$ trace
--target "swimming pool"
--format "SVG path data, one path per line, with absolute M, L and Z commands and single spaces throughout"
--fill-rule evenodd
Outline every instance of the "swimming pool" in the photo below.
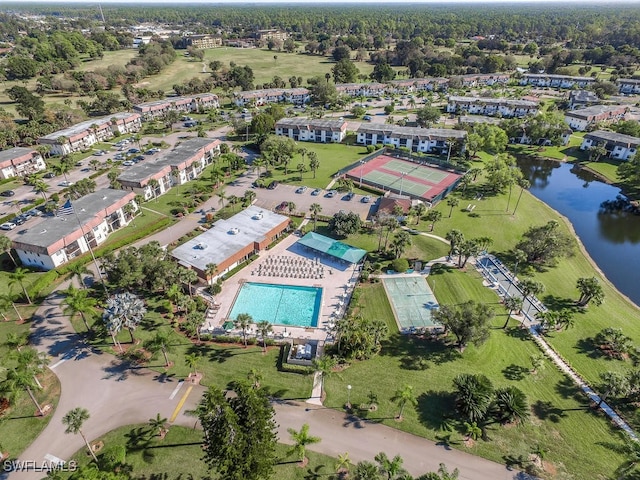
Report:
M 322 288 L 301 286 L 284 285 L 248 282 L 243 285 L 237 296 L 229 315 L 234 321 L 240 313 L 248 313 L 256 323 L 265 320 L 275 325 L 299 326 L 308 327 L 317 327 L 322 297 Z

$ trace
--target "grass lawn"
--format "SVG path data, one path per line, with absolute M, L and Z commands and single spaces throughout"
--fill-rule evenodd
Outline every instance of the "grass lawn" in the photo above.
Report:
M 540 446 L 548 453 L 545 459 L 556 472 L 547 476 L 558 478 L 607 478 L 622 459 L 597 442 L 612 440 L 612 429 L 606 421 L 589 409 L 585 398 L 570 381 L 549 364 L 536 375 L 530 374 L 529 355 L 540 352 L 519 328 L 501 329 L 506 314 L 498 303 L 498 297 L 490 290 L 481 286 L 481 276 L 474 271 L 466 273 L 456 270 L 450 270 L 428 277 L 433 289 L 435 279 L 436 295 L 440 303 L 458 302 L 473 299 L 494 304 L 496 315 L 490 340 L 480 347 L 469 346 L 461 356 L 454 347 L 444 347 L 439 343 L 398 334 L 393 321 L 389 324 L 391 333 L 380 355 L 368 361 L 354 363 L 337 377 L 329 377 L 326 382 L 327 398 L 325 405 L 336 408 L 347 401 L 347 384 L 352 385 L 351 400 L 355 405 L 365 401 L 370 390 L 378 396 L 379 410 L 368 414 L 368 418 L 430 439 L 448 442 L 451 446 L 503 463 L 520 458 L 526 458 Z M 453 416 L 452 379 L 460 373 L 484 373 L 497 386 L 515 385 L 527 394 L 533 413 L 529 422 L 521 426 L 504 427 L 494 424 L 487 427 L 488 441 L 479 440 L 473 447 L 464 446 L 462 433 L 448 433 L 441 429 L 446 416 Z M 393 318 L 381 284 L 366 284 L 361 287 L 362 314 L 367 318 Z M 393 420 L 399 408 L 389 400 L 403 384 L 413 385 L 418 401 L 418 407 L 405 409 L 405 420 L 400 423 Z
M 161 329 L 171 334 L 169 360 L 173 363 L 169 369 L 165 368 L 163 359 L 161 354 L 144 365 L 170 378 L 185 378 L 191 371 L 185 361 L 186 354 L 196 354 L 201 357 L 197 370 L 204 374 L 203 384 L 226 388 L 231 381 L 246 378 L 250 370 L 255 369 L 263 374 L 261 384 L 271 395 L 289 399 L 308 399 L 311 392 L 313 378 L 301 374 L 280 372 L 277 368 L 280 347 L 269 347 L 267 353 L 263 354 L 261 346 L 250 346 L 246 349 L 241 345 L 216 344 L 209 342 L 198 344 L 189 340 L 182 334 L 172 328 L 169 321 L 162 315 L 166 313 L 166 301 L 161 297 L 145 298 L 148 311 L 143 322 L 134 334 L 137 341 L 143 342 L 152 337 L 155 331 Z M 109 353 L 115 353 L 110 336 L 99 335 L 89 341 L 92 345 Z M 96 325 L 94 329 L 101 332 L 101 312 L 96 310 L 89 318 L 89 325 Z M 118 338 L 126 350 L 131 347 L 129 332 L 122 331 Z M 79 316 L 75 316 L 72 322 L 76 331 L 85 333 L 86 329 Z
M 129 465 L 135 478 L 161 478 L 166 480 L 218 478 L 213 472 L 209 473 L 205 464 L 201 459 L 202 431 L 173 425 L 163 440 L 158 437 L 149 438 L 145 433 L 150 427 L 144 424 L 125 426 L 114 430 L 97 440 L 104 442 L 104 450 L 114 445 L 123 445 L 127 450 L 125 463 Z M 295 480 L 305 478 L 318 472 L 324 476 L 334 473 L 335 458 L 307 451 L 308 465 L 304 468 L 299 467 L 295 457 L 289 454 L 290 447 L 279 443 L 276 450 L 278 460 L 271 478 L 281 480 Z M 72 456 L 80 465 L 87 465 L 90 460 L 85 447 Z M 62 478 L 66 478 L 71 474 L 64 474 Z
M 308 170 L 309 160 L 307 155 L 304 161 L 308 171 L 303 173 L 301 180 L 300 174 L 296 169 L 297 165 L 302 162 L 302 156 L 299 154 L 295 155 L 288 166 L 288 174 L 284 175 L 284 167 L 280 166 L 274 168 L 270 168 L 270 174 L 269 178 L 284 183 L 299 185 L 303 184 L 311 188 L 326 188 L 329 183 L 333 180 L 333 176 L 339 171 L 347 166 L 356 162 L 368 154 L 363 146 L 348 146 L 337 144 L 306 143 L 302 146 L 308 151 L 313 151 L 317 154 L 320 166 L 316 171 L 315 179 L 312 171 Z M 261 174 L 265 171 L 261 168 Z
M 581 165 L 587 167 L 600 175 L 605 178 L 608 182 L 612 183 L 616 183 L 620 182 L 620 178 L 618 175 L 617 170 L 620 162 L 610 159 L 606 158 L 597 162 L 582 162 Z

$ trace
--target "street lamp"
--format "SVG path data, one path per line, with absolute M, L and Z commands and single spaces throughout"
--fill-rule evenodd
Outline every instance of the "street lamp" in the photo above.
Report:
M 348 386 L 347 384 L 348 398 L 346 405 L 346 408 L 349 409 L 351 408 L 350 397 L 351 392 L 352 388 L 353 387 L 349 384 Z
M 400 197 L 402 195 L 403 187 L 403 182 L 404 176 L 408 173 L 404 172 L 400 172 L 401 174 L 400 191 L 399 193 Z

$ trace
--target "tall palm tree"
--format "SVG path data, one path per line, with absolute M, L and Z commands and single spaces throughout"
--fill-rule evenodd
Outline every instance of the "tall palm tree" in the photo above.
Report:
M 507 311 L 507 318 L 503 326 L 503 330 L 507 328 L 511 318 L 511 314 L 515 311 L 521 311 L 523 303 L 522 298 L 516 297 L 507 297 L 504 301 L 504 307 Z
M 310 168 L 313 173 L 313 177 L 315 180 L 316 176 L 316 172 L 320 165 L 320 163 L 318 159 L 317 153 L 311 150 L 308 154 L 309 160 L 309 164 Z
M 426 205 L 422 203 L 418 203 L 415 207 L 414 212 L 415 212 L 416 220 L 416 225 L 419 225 L 420 221 L 424 215 L 426 213 L 427 209 Z
M 36 381 L 35 376 L 42 368 L 35 365 L 28 366 L 22 365 L 18 368 L 15 368 L 7 371 L 5 379 L 0 385 L 1 391 L 5 392 L 9 397 L 15 400 L 17 393 L 21 390 L 25 390 L 36 407 L 40 415 L 44 416 L 45 412 L 33 394 L 33 390 L 40 387 Z
M 8 348 L 14 349 L 18 352 L 20 352 L 22 347 L 28 345 L 28 333 L 24 332 L 20 334 L 13 332 L 7 334 L 6 344 Z
M 119 329 L 123 327 L 127 328 L 130 334 L 131 342 L 135 342 L 133 332 L 137 327 L 144 317 L 147 311 L 143 301 L 136 295 L 129 292 L 122 292 L 114 295 L 107 300 L 107 305 L 102 319 L 108 324 L 120 325 Z
M 396 418 L 399 420 L 403 420 L 403 415 L 404 409 L 407 403 L 413 406 L 417 405 L 417 400 L 413 391 L 413 386 L 406 384 L 397 390 L 396 391 L 391 399 L 391 400 L 397 404 L 400 408 L 399 412 Z
M 185 362 L 187 366 L 188 366 L 190 370 L 193 370 L 194 374 L 194 375 L 198 375 L 197 368 L 198 365 L 200 360 L 200 355 L 196 353 L 191 353 L 193 354 L 189 354 L 185 355 Z
M 442 219 L 442 212 L 434 210 L 430 210 L 425 217 L 427 221 L 431 222 L 430 232 L 431 231 L 433 231 L 435 227 L 435 224 Z
M 247 337 L 246 333 L 250 326 L 253 322 L 253 319 L 250 314 L 244 313 L 239 314 L 234 322 L 235 327 L 241 329 L 242 331 L 244 346 L 246 349 L 247 345 Z
M 457 251 L 458 246 L 464 242 L 464 234 L 460 230 L 455 229 L 448 231 L 444 238 L 450 243 L 449 256 L 452 257 Z
M 172 352 L 172 346 L 170 342 L 169 334 L 161 330 L 157 330 L 152 338 L 148 339 L 144 344 L 145 348 L 153 354 L 155 355 L 159 350 L 163 354 L 165 362 L 165 367 L 169 367 L 170 363 L 168 357 L 168 353 Z
M 378 469 L 381 474 L 386 476 L 387 480 L 391 480 L 405 474 L 406 470 L 402 468 L 403 460 L 398 454 L 391 459 L 389 459 L 385 452 L 380 452 L 373 458 L 378 464 Z
M 153 194 L 153 196 L 157 203 L 157 199 L 158 195 L 157 195 L 160 184 L 158 180 L 151 178 L 153 179 L 149 180 L 148 185 L 150 188 Z
M 29 296 L 27 290 L 25 286 L 25 281 L 29 270 L 21 267 L 17 267 L 15 271 L 9 274 L 9 286 L 16 285 L 14 284 L 19 284 L 28 303 L 32 304 L 31 298 Z
M 270 322 L 265 320 L 257 322 L 256 326 L 258 333 L 262 336 L 263 349 L 263 353 L 266 353 L 266 340 L 269 333 L 273 331 L 273 328 Z
M 314 370 L 320 373 L 321 379 L 321 399 L 324 393 L 324 382 L 325 378 L 329 377 L 335 374 L 334 369 L 338 363 L 335 358 L 327 355 L 322 356 L 313 360 L 313 366 Z
M 49 189 L 49 185 L 44 181 L 40 179 L 38 179 L 33 185 L 34 190 L 36 194 L 41 194 L 44 200 L 47 201 L 47 198 L 46 193 Z
M 453 210 L 459 203 L 459 199 L 455 197 L 449 197 L 447 200 L 447 204 L 450 208 L 450 211 L 448 217 L 451 218 Z
M 87 275 L 91 276 L 93 272 L 84 264 L 79 262 L 68 265 L 69 276 L 77 279 L 79 284 L 82 288 L 86 288 L 84 281 L 83 276 Z
M 14 310 L 19 320 L 24 321 L 19 311 L 16 306 L 15 301 L 16 300 L 15 295 L 11 293 L 5 294 L 0 294 L 0 311 L 5 312 L 7 311 L 10 305 Z M 4 318 L 4 313 L 3 316 Z
M 394 252 L 394 255 L 396 259 L 401 257 L 407 247 L 411 245 L 411 237 L 409 233 L 401 229 L 395 236 L 391 244 L 391 247 Z
M 167 431 L 167 418 L 161 417 L 160 413 L 157 413 L 156 417 L 148 419 L 148 421 L 151 431 L 157 431 L 157 436 L 163 437 L 163 436 Z
M 93 450 L 86 437 L 82 431 L 82 427 L 85 421 L 89 420 L 90 415 L 87 409 L 79 407 L 76 407 L 65 414 L 61 422 L 66 426 L 65 433 L 80 434 L 95 462 L 98 462 L 97 458 Z
M 545 291 L 544 285 L 540 282 L 530 279 L 525 279 L 520 283 L 520 287 L 523 297 L 523 303 L 527 301 L 531 296 L 536 296 Z M 527 313 L 530 308 L 530 303 L 527 311 Z
M 529 407 L 526 396 L 520 389 L 514 386 L 510 386 L 498 389 L 495 391 L 495 405 L 500 413 L 502 423 L 510 423 L 523 422 L 529 417 L 530 413 Z
M 210 283 L 213 278 L 216 274 L 218 269 L 218 265 L 214 263 L 208 263 L 205 267 L 205 274 L 207 278 L 207 282 Z
M 524 190 L 528 190 L 531 186 L 531 184 L 528 180 L 523 178 L 524 179 L 520 179 L 518 183 L 521 189 L 516 204 L 512 213 L 514 216 L 518 207 L 523 194 Z
M 64 292 L 66 296 L 64 300 L 65 306 L 62 312 L 72 318 L 79 313 L 88 332 L 91 330 L 87 321 L 86 314 L 92 311 L 96 305 L 96 300 L 93 298 L 88 296 L 88 290 L 81 290 L 77 289 L 72 285 Z
M 17 266 L 17 263 L 11 252 L 12 246 L 12 240 L 8 237 L 4 235 L 0 235 L 0 252 L 3 253 L 7 253 L 10 258 L 15 266 Z
M 309 209 L 313 217 L 314 225 L 314 231 L 316 230 L 317 226 L 317 218 L 318 214 L 322 211 L 322 207 L 321 205 L 317 203 L 312 203 Z
M 299 431 L 289 427 L 287 430 L 294 442 L 294 446 L 290 452 L 295 453 L 300 457 L 300 461 L 304 466 L 306 463 L 306 447 L 309 445 L 318 443 L 321 441 L 321 437 L 316 437 L 309 434 L 309 424 L 304 423 Z

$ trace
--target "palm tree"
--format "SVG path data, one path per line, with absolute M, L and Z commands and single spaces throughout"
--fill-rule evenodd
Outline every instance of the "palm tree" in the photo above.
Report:
M 417 406 L 417 400 L 413 391 L 413 386 L 406 384 L 397 390 L 391 399 L 391 400 L 397 404 L 400 408 L 399 412 L 396 418 L 401 421 L 403 419 L 403 415 L 404 409 L 407 403 L 413 406 Z
M 496 390 L 495 395 L 495 404 L 496 408 L 500 413 L 502 423 L 512 423 L 523 422 L 529 417 L 530 413 L 529 407 L 526 396 L 520 389 L 514 386 L 501 388 Z
M 8 237 L 4 235 L 0 235 L 0 252 L 3 253 L 7 253 L 10 258 L 15 266 L 17 266 L 17 265 L 16 261 L 11 252 L 12 246 L 12 240 Z
M 76 407 L 65 414 L 61 422 L 67 427 L 64 433 L 80 434 L 84 441 L 91 455 L 96 463 L 98 462 L 97 458 L 92 448 L 82 430 L 82 424 L 91 417 L 87 409 L 79 407 Z
M 503 326 L 503 330 L 507 328 L 511 318 L 511 314 L 515 311 L 521 311 L 523 303 L 522 298 L 516 297 L 507 297 L 504 301 L 504 307 L 507 311 L 507 318 Z
M 621 373 L 612 371 L 608 371 L 600 374 L 602 382 L 599 389 L 602 393 L 596 408 L 600 407 L 603 402 L 610 396 L 621 397 L 627 396 L 631 388 L 631 386 L 627 376 Z
M 386 475 L 387 480 L 391 480 L 396 477 L 404 475 L 407 471 L 402 468 L 403 460 L 398 454 L 391 459 L 389 459 L 385 452 L 379 452 L 373 459 L 378 463 L 378 467 L 379 471 L 382 475 Z
M 430 222 L 432 222 L 431 225 L 430 231 L 434 231 L 435 225 L 442 217 L 442 212 L 434 210 L 430 210 L 426 216 L 426 220 Z
M 447 205 L 450 206 L 449 218 L 451 218 L 453 210 L 459 203 L 459 199 L 454 197 L 451 197 L 447 199 Z
M 157 203 L 157 194 L 160 184 L 158 180 L 153 178 L 149 180 L 148 185 L 150 188 L 153 194 L 153 196 Z
M 120 325 L 116 330 L 116 333 L 123 327 L 127 328 L 130 334 L 131 342 L 134 343 L 133 331 L 143 319 L 147 311 L 143 301 L 134 294 L 127 292 L 115 294 L 107 300 L 107 305 L 103 315 L 103 319 L 107 325 Z M 114 335 L 114 343 L 116 343 Z
M 17 267 L 13 272 L 9 274 L 9 287 L 15 284 L 19 284 L 28 303 L 32 304 L 31 300 L 26 289 L 24 282 L 29 272 L 30 271 L 26 269 L 21 267 Z
M 484 420 L 488 412 L 494 397 L 494 391 L 492 383 L 485 375 L 479 374 L 460 374 L 454 378 L 453 382 L 455 389 L 456 408 L 465 420 L 472 422 L 478 422 Z
M 625 458 L 624 462 L 616 469 L 616 474 L 618 479 L 633 478 L 628 476 L 634 472 L 640 463 L 640 441 L 626 433 L 622 433 L 623 439 L 623 444 L 621 445 L 616 444 L 611 446 L 614 451 L 624 456 Z
M 349 455 L 347 451 L 343 454 L 339 454 L 337 459 L 335 463 L 335 470 L 337 475 L 339 479 L 343 479 L 347 477 L 349 473 L 349 470 L 351 465 Z
M 211 281 L 217 272 L 218 268 L 217 264 L 213 263 L 208 263 L 205 267 L 205 273 L 207 280 L 208 283 L 211 283 Z
M 256 199 L 257 195 L 255 191 L 251 190 L 246 190 L 243 195 L 243 199 L 246 203 L 251 204 Z
M 324 393 L 324 382 L 325 378 L 329 377 L 335 373 L 334 370 L 338 362 L 335 358 L 327 355 L 322 356 L 313 360 L 313 366 L 314 370 L 320 373 L 321 389 L 321 399 Z
M 411 237 L 409 233 L 403 230 L 401 230 L 396 234 L 394 239 L 391 244 L 391 248 L 394 252 L 394 255 L 396 259 L 401 257 L 407 247 L 411 245 Z
M 190 370 L 193 370 L 194 374 L 194 375 L 198 375 L 197 368 L 200 359 L 200 355 L 196 353 L 191 353 L 193 354 L 189 354 L 185 355 L 185 362 L 187 366 L 188 366 Z
M 308 154 L 310 165 L 309 163 L 310 168 L 313 173 L 313 177 L 315 180 L 316 176 L 316 172 L 320 165 L 320 163 L 318 159 L 317 153 L 311 150 Z
M 234 322 L 234 326 L 241 329 L 243 337 L 244 347 L 247 348 L 247 337 L 246 333 L 250 326 L 253 322 L 253 319 L 250 314 L 244 313 L 239 314 Z
M 593 301 L 598 306 L 602 304 L 604 299 L 604 292 L 602 287 L 596 277 L 586 278 L 578 278 L 576 286 L 580 293 L 580 297 L 577 302 L 579 306 L 586 307 L 588 306 L 589 302 Z
M 47 183 L 40 179 L 38 179 L 34 184 L 33 186 L 35 193 L 41 194 L 44 200 L 47 201 L 47 198 L 46 193 L 49 189 L 49 185 Z
M 262 373 L 258 370 L 254 368 L 253 368 L 248 372 L 247 377 L 250 382 L 254 386 L 252 387 L 256 389 L 260 388 L 260 383 L 263 378 L 263 377 Z
M 378 466 L 373 463 L 369 461 L 360 461 L 356 466 L 354 470 L 354 476 L 355 480 L 379 480 L 379 473 Z
M 6 345 L 11 349 L 15 348 L 17 352 L 20 352 L 22 347 L 28 345 L 28 332 L 24 332 L 20 334 L 12 332 L 7 334 Z
M 315 444 L 320 442 L 322 438 L 309 435 L 309 425 L 304 423 L 299 431 L 289 427 L 287 430 L 294 442 L 294 446 L 290 453 L 295 453 L 299 456 L 301 464 L 306 465 L 306 449 L 307 445 Z
M 263 349 L 263 353 L 266 353 L 266 340 L 269 333 L 273 331 L 271 323 L 265 320 L 260 322 L 256 323 L 257 331 L 262 337 Z
M 12 306 L 19 320 L 24 321 L 19 311 L 16 306 L 15 301 L 16 299 L 14 294 L 9 293 L 7 294 L 0 294 L 0 311 L 4 312 L 11 306 Z
M 452 256 L 457 252 L 457 247 L 465 241 L 464 236 L 462 232 L 456 229 L 448 231 L 444 238 L 450 243 L 449 256 L 453 257 Z
M 66 305 L 62 312 L 72 318 L 79 313 L 88 332 L 91 331 L 85 314 L 92 311 L 96 305 L 96 300 L 93 298 L 88 296 L 88 290 L 81 290 L 77 289 L 72 285 L 64 292 L 66 295 L 64 301 Z
M 158 431 L 157 435 L 161 437 L 166 434 L 167 430 L 167 418 L 161 417 L 160 413 L 157 413 L 156 417 L 149 419 L 148 423 L 152 431 Z
M 530 189 L 531 185 L 531 184 L 528 180 L 523 178 L 524 179 L 520 179 L 518 183 L 521 189 L 516 204 L 512 213 L 514 216 L 518 207 L 524 190 Z
M 179 274 L 181 281 L 188 286 L 189 296 L 193 298 L 192 284 L 198 282 L 198 278 L 197 273 L 193 270 L 189 268 L 184 268 L 179 270 L 180 274 Z
M 22 365 L 18 368 L 15 368 L 7 371 L 5 379 L 0 385 L 1 391 L 5 392 L 9 397 L 14 399 L 19 391 L 25 390 L 36 407 L 41 417 L 44 416 L 45 412 L 38 402 L 33 393 L 33 389 L 40 388 L 34 376 L 41 371 L 41 368 L 35 365 L 29 366 Z
M 84 281 L 83 276 L 88 275 L 92 275 L 92 272 L 85 264 L 78 262 L 69 265 L 68 268 L 69 276 L 77 279 L 79 284 L 82 288 L 86 288 Z
M 321 205 L 317 203 L 312 203 L 309 209 L 312 214 L 314 223 L 314 231 L 316 230 L 317 226 L 317 218 L 318 214 L 322 211 L 322 207 Z
M 465 434 L 468 439 L 477 440 L 482 434 L 482 430 L 477 424 L 474 420 L 473 422 L 464 422 Z
M 295 203 L 291 201 L 290 200 L 287 204 L 287 209 L 289 213 L 294 213 L 294 212 L 297 207 Z
M 420 221 L 424 215 L 426 213 L 427 209 L 426 205 L 422 203 L 418 203 L 415 207 L 414 212 L 415 212 L 416 220 L 416 225 L 419 225 Z
M 172 347 L 170 343 L 170 339 L 168 333 L 159 329 L 150 340 L 145 341 L 144 346 L 148 351 L 154 355 L 159 351 L 163 354 L 165 362 L 165 367 L 170 367 L 170 362 L 168 358 L 168 353 L 172 352 Z
M 544 285 L 540 282 L 530 279 L 524 279 L 520 284 L 520 288 L 523 295 L 523 303 L 527 301 L 530 296 L 536 296 L 543 292 L 545 289 Z M 527 307 L 527 312 L 529 311 L 531 304 L 530 302 L 528 309 Z

